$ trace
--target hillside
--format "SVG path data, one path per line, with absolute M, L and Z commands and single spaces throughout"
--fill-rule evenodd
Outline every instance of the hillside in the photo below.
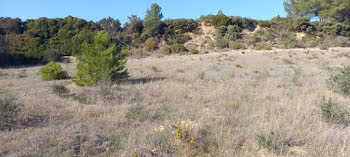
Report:
M 349 97 L 334 93 L 327 88 L 326 81 L 332 69 L 349 64 L 350 48 L 330 48 L 329 50 L 309 49 L 299 49 L 264 51 L 245 50 L 181 56 L 174 55 L 157 58 L 150 57 L 139 59 L 130 59 L 127 65 L 132 78 L 119 84 L 111 84 L 105 82 L 93 87 L 76 87 L 71 80 L 41 81 L 39 73 L 40 66 L 21 68 L 1 69 L 0 84 L 1 91 L 15 93 L 18 103 L 23 104 L 19 117 L 12 125 L 12 132 L 5 129 L 0 132 L 0 156 L 197 156 L 350 156 L 349 136 L 350 128 L 343 125 L 328 123 L 323 120 L 320 111 L 323 96 L 336 100 L 342 104 L 350 104 Z M 53 84 L 62 84 L 70 91 L 57 96 L 51 89 Z M 75 63 L 62 63 L 63 68 L 73 77 L 75 73 Z

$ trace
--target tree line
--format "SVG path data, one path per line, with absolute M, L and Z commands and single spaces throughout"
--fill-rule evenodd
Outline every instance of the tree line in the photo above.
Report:
M 30 19 L 23 21 L 18 18 L 0 17 L 0 67 L 16 65 L 45 63 L 58 60 L 60 56 L 77 56 L 81 54 L 82 42 L 91 43 L 95 35 L 100 31 L 106 32 L 109 36 L 112 44 L 122 47 L 136 48 L 151 47 L 146 49 L 151 51 L 157 47 L 158 43 L 163 40 L 168 45 L 181 45 L 191 39 L 185 34 L 188 32 L 195 32 L 201 22 L 209 23 L 215 26 L 219 38 L 224 38 L 228 40 L 234 40 L 242 38 L 242 30 L 246 29 L 250 30 L 254 30 L 257 25 L 268 28 L 279 29 L 286 26 L 289 31 L 308 32 L 306 33 L 322 32 L 331 33 L 332 35 L 350 37 L 350 0 L 286 0 L 284 3 L 285 9 L 289 15 L 285 18 L 278 17 L 264 21 L 232 16 L 227 16 L 220 11 L 215 15 L 205 15 L 196 20 L 192 19 L 167 19 L 163 20 L 162 8 L 156 3 L 149 8 L 146 13 L 145 20 L 133 14 L 127 18 L 130 19 L 123 26 L 119 20 L 110 17 L 102 19 L 96 22 L 90 21 L 75 17 L 70 16 L 63 18 L 56 18 L 52 19 L 43 17 L 38 19 Z M 321 22 L 312 22 L 309 20 L 315 17 L 319 18 Z

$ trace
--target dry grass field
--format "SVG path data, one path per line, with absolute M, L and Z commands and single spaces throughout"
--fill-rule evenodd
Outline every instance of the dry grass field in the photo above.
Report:
M 323 97 L 330 98 L 350 107 L 350 98 L 330 91 L 327 87 L 326 81 L 332 68 L 350 65 L 350 48 L 330 48 L 329 50 L 309 49 L 300 49 L 261 51 L 232 51 L 195 55 L 176 55 L 135 59 L 129 59 L 127 66 L 131 78 L 119 84 L 104 82 L 92 87 L 76 87 L 70 79 L 55 81 L 41 81 L 39 72 L 40 66 L 21 68 L 0 69 L 0 91 L 13 93 L 17 98 L 17 102 L 23 104 L 20 114 L 11 127 L 3 128 L 0 132 L 0 156 L 151 156 L 238 156 L 311 156 L 334 156 L 343 157 L 350 156 L 350 126 L 325 122 L 321 116 L 320 105 Z M 51 89 L 54 84 L 64 84 L 69 91 L 60 95 L 55 94 Z M 74 76 L 76 63 L 62 63 L 63 69 L 67 70 L 70 76 Z

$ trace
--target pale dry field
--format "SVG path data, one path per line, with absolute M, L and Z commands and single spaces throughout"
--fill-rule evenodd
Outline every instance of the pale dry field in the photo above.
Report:
M 328 50 L 304 49 L 262 51 L 232 51 L 195 55 L 153 57 L 138 59 L 130 59 L 127 64 L 131 79 L 120 84 L 110 84 L 106 83 L 86 88 L 76 87 L 71 80 L 49 81 L 41 81 L 39 72 L 40 66 L 24 68 L 0 69 L 1 73 L 6 74 L 0 77 L 0 89 L 14 93 L 23 105 L 17 124 L 11 131 L 5 130 L 0 131 L 0 156 L 225 156 L 329 156 L 350 156 L 350 127 L 327 123 L 322 120 L 320 113 L 320 105 L 323 96 L 333 98 L 344 104 L 350 105 L 350 98 L 334 93 L 327 88 L 326 82 L 330 69 L 350 64 L 350 48 L 331 48 Z M 51 92 L 51 84 L 62 83 L 70 90 L 70 94 L 80 94 L 88 97 L 88 102 L 84 105 L 70 98 L 62 98 Z M 271 135 L 278 148 L 268 149 L 261 146 L 258 141 L 258 135 Z M 75 76 L 75 63 L 62 63 L 62 67 L 69 72 L 70 76 Z M 183 126 L 181 131 L 192 140 L 190 141 L 178 139 L 179 126 Z M 17 76 L 25 70 L 27 76 L 22 78 Z

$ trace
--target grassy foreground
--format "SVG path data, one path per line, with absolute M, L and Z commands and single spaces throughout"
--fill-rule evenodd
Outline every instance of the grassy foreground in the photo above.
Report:
M 0 88 L 2 92 L 10 92 L 16 95 L 18 103 L 23 104 L 21 111 L 11 126 L 4 127 L 0 132 L 0 156 L 350 156 L 350 128 L 345 125 L 328 123 L 322 119 L 320 107 L 323 96 L 335 99 L 343 104 L 350 105 L 350 98 L 334 93 L 327 88 L 326 81 L 332 68 L 350 65 L 350 48 L 330 48 L 329 50 L 309 49 L 300 49 L 261 51 L 232 51 L 197 55 L 154 57 L 138 59 L 130 59 L 126 66 L 132 78 L 119 84 L 101 83 L 93 87 L 76 87 L 71 80 L 49 81 L 41 81 L 38 67 L 0 69 Z M 74 76 L 76 63 L 62 63 L 63 69 L 67 70 L 70 76 Z

